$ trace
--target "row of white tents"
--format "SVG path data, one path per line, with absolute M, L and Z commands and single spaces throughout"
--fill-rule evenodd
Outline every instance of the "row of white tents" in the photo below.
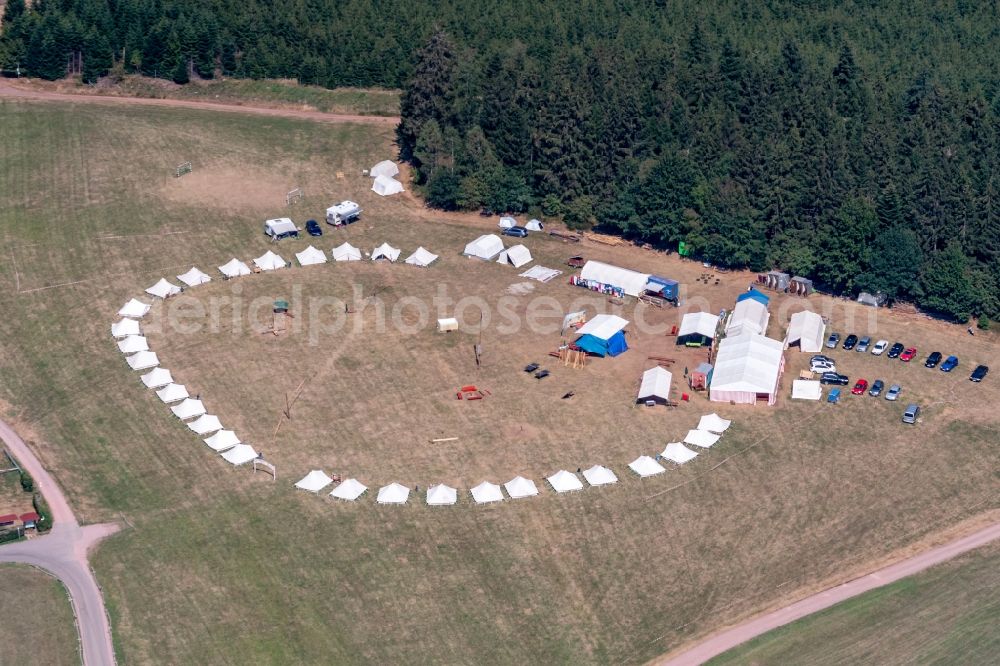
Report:
M 497 263 L 510 264 L 516 268 L 520 268 L 534 260 L 529 249 L 523 243 L 505 249 L 502 239 L 494 234 L 484 234 L 468 243 L 463 250 L 463 255 L 472 258 L 488 261 L 496 259 Z
M 699 454 L 684 444 L 704 449 L 712 448 L 732 423 L 714 413 L 701 417 L 697 428 L 689 430 L 682 442 L 668 443 L 662 453 L 655 458 L 645 455 L 640 456 L 628 465 L 629 469 L 642 479 L 667 471 L 657 460 L 663 459 L 678 464 L 688 463 Z M 534 481 L 519 475 L 502 485 L 484 481 L 468 491 L 474 503 L 484 504 L 502 501 L 507 498 L 520 499 L 539 495 L 539 489 Z M 548 484 L 556 494 L 581 490 L 585 487 L 578 474 L 565 470 L 560 470 L 545 478 Z M 445 484 L 437 484 L 426 488 L 425 503 L 432 506 L 457 504 L 458 490 Z M 406 504 L 411 490 L 406 486 L 395 482 L 379 488 L 375 501 L 380 504 Z M 295 484 L 296 488 L 317 494 L 334 483 L 334 479 L 321 470 L 312 470 Z M 349 501 L 358 500 L 369 488 L 352 477 L 339 483 L 328 495 L 333 498 Z M 579 472 L 590 487 L 594 487 L 617 483 L 619 477 L 610 469 L 600 464 Z
M 254 265 L 261 271 L 270 271 L 292 266 L 279 255 L 269 249 L 265 254 L 253 260 Z M 359 261 L 363 258 L 362 250 L 346 242 L 332 249 L 330 255 L 335 262 Z M 302 251 L 295 254 L 299 264 L 305 266 L 327 263 L 328 259 L 324 252 L 310 245 Z M 251 270 L 246 263 L 234 258 L 218 268 L 226 278 L 233 278 L 251 274 Z M 439 258 L 421 245 L 405 259 L 405 263 L 422 267 L 428 266 Z M 401 250 L 383 242 L 371 252 L 370 257 L 373 261 L 380 260 L 397 261 L 401 254 Z

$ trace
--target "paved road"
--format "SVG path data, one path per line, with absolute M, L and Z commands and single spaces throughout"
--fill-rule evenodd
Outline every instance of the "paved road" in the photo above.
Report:
M 12 562 L 34 565 L 51 573 L 63 583 L 69 592 L 76 616 L 81 639 L 85 666 L 109 666 L 115 663 L 114 649 L 102 595 L 87 561 L 88 551 L 103 538 L 118 531 L 119 527 L 114 524 L 80 526 L 62 491 L 21 438 L 4 422 L 0 420 L 0 437 L 8 450 L 34 479 L 35 485 L 49 504 L 55 525 L 49 533 L 30 540 L 0 546 L 0 562 Z
M 261 116 L 298 118 L 308 120 L 331 123 L 355 123 L 388 126 L 396 126 L 400 121 L 399 117 L 385 116 L 339 114 L 284 108 L 271 108 L 245 105 L 162 98 L 142 98 L 134 97 L 51 92 L 21 87 L 11 82 L 0 79 L 0 97 L 45 101 L 54 101 L 112 105 L 137 105 L 240 113 Z
M 663 666 L 696 666 L 728 650 L 771 630 L 827 608 L 848 599 L 914 574 L 987 544 L 1000 538 L 1000 522 L 961 538 L 931 549 L 920 554 L 806 598 L 780 609 L 760 616 L 712 636 L 695 646 L 673 656 L 669 655 L 657 663 Z

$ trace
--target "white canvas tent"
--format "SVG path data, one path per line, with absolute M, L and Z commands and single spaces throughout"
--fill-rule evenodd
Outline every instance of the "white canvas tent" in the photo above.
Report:
M 196 267 L 192 267 L 190 270 L 183 274 L 176 276 L 177 279 L 189 287 L 194 287 L 211 281 L 210 277 Z
M 816 313 L 808 310 L 792 314 L 784 342 L 784 348 L 788 349 L 791 345 L 798 344 L 801 352 L 818 353 L 822 351 L 825 338 L 825 324 L 822 317 Z
M 730 420 L 724 419 L 715 413 L 701 416 L 697 429 L 720 434 L 725 432 L 731 424 Z
M 822 386 L 820 382 L 816 380 L 810 380 L 798 379 L 793 381 L 792 392 L 791 399 L 810 400 L 819 401 L 822 396 Z
M 581 270 L 581 278 L 621 288 L 625 294 L 636 297 L 643 293 L 648 282 L 650 275 L 596 261 L 587 261 Z
M 205 444 L 215 451 L 220 452 L 228 450 L 241 443 L 239 439 L 233 431 L 229 430 L 220 430 L 204 440 Z
M 428 488 L 426 494 L 426 503 L 431 506 L 454 505 L 457 501 L 457 490 L 444 484 L 438 484 Z
M 328 496 L 347 501 L 354 501 L 363 494 L 368 488 L 353 478 L 349 478 L 340 483 Z
M 648 400 L 652 400 L 664 404 L 669 402 L 670 391 L 672 380 L 672 374 L 668 371 L 658 366 L 647 370 L 643 374 L 637 398 L 637 402 L 643 402 Z
M 377 194 L 381 196 L 391 196 L 403 192 L 404 188 L 401 182 L 391 177 L 382 175 L 375 178 L 371 189 Z
M 187 398 L 177 405 L 171 407 L 171 411 L 181 420 L 191 419 L 205 414 L 206 410 L 201 400 L 191 398 Z
M 114 338 L 121 338 L 129 336 L 141 335 L 140 325 L 138 321 L 134 319 L 123 318 L 111 326 L 111 333 Z
M 151 307 L 151 306 L 133 298 L 122 307 L 118 312 L 119 317 L 141 318 L 147 314 Z
M 516 221 L 513 217 L 507 216 L 501 216 L 497 226 L 502 229 L 506 229 L 511 228 L 517 225 Z
M 327 263 L 327 258 L 324 252 L 310 245 L 304 250 L 295 254 L 300 266 L 306 266 Z
M 153 296 L 163 299 L 181 292 L 181 288 L 168 282 L 165 278 L 161 278 L 158 282 L 151 287 L 146 289 L 145 292 Z
M 163 402 L 167 404 L 180 401 L 190 396 L 185 386 L 181 384 L 171 383 L 156 392 L 157 397 Z
M 748 332 L 761 335 L 765 334 L 770 315 L 766 305 L 752 298 L 746 298 L 735 305 L 726 327 L 726 336 L 731 337 L 736 337 Z
M 541 266 L 535 266 L 518 276 L 534 280 L 545 283 L 562 274 L 562 271 Z
M 360 261 L 362 257 L 361 250 L 346 242 L 332 250 L 332 256 L 334 260 L 339 262 L 344 261 Z
M 526 223 L 525 228 L 530 231 L 541 231 L 544 227 L 543 223 L 537 219 L 531 219 Z
M 187 423 L 188 428 L 199 435 L 206 435 L 223 429 L 220 419 L 215 415 L 204 414 L 193 421 Z
M 220 455 L 226 461 L 235 466 L 240 466 L 255 459 L 259 456 L 252 446 L 240 443 Z
M 695 458 L 698 454 L 685 446 L 681 443 L 668 443 L 660 457 L 679 464 L 683 464 Z
M 395 262 L 398 258 L 401 252 L 399 249 L 393 247 L 387 243 L 384 243 L 374 249 L 371 255 L 371 260 L 374 261 L 381 259 L 385 259 L 391 262 Z
M 769 405 L 777 401 L 777 385 L 784 367 L 783 343 L 758 335 L 747 333 L 739 336 L 725 338 L 719 345 L 710 385 L 710 400 L 717 402 L 733 402 L 739 404 L 755 404 L 759 400 L 766 400 Z M 740 303 L 756 302 L 750 298 Z
M 499 485 L 485 481 L 470 490 L 471 495 L 476 503 L 481 504 L 502 501 L 504 498 L 501 489 Z
M 679 344 L 685 342 L 685 337 L 689 340 L 695 339 L 704 340 L 704 339 L 711 340 L 715 338 L 719 320 L 719 316 L 705 312 L 688 312 L 682 319 L 677 336 Z
M 421 246 L 416 249 L 410 256 L 406 258 L 405 263 L 421 267 L 426 267 L 438 259 L 438 254 L 437 256 Z
M 513 265 L 515 268 L 519 268 L 531 262 L 532 258 L 531 254 L 526 246 L 520 244 L 511 247 L 501 252 L 497 260 L 498 263 Z
M 133 370 L 144 370 L 156 367 L 159 363 L 157 355 L 151 351 L 142 351 L 125 358 L 128 364 Z
M 148 351 L 149 349 L 146 337 L 141 335 L 133 335 L 125 338 L 118 342 L 117 345 L 120 351 L 125 354 L 132 354 L 137 352 Z
M 372 167 L 369 171 L 369 176 L 375 178 L 382 176 L 393 178 L 399 174 L 400 172 L 397 164 L 390 160 L 383 160 Z
M 705 430 L 695 429 L 689 430 L 683 441 L 684 443 L 689 444 L 703 448 L 711 448 L 720 438 L 721 436 Z
M 459 323 L 457 318 L 443 318 L 437 320 L 438 330 L 440 332 L 447 332 L 459 330 Z
M 494 234 L 484 234 L 466 245 L 463 252 L 464 255 L 484 260 L 490 260 L 500 254 L 504 249 L 503 243 L 501 238 Z
M 410 491 L 408 487 L 395 482 L 380 488 L 377 497 L 378 504 L 402 504 L 406 502 Z
M 662 473 L 667 470 L 649 456 L 644 455 L 629 463 L 629 468 L 638 475 L 643 478 Z
M 333 479 L 327 475 L 321 470 L 313 470 L 293 485 L 297 488 L 308 492 L 317 493 L 332 483 Z
M 169 370 L 160 367 L 156 367 L 147 374 L 141 376 L 141 381 L 147 388 L 156 389 L 173 383 L 173 379 Z
M 629 321 L 616 315 L 602 314 L 598 314 L 578 330 L 577 334 L 581 336 L 586 335 L 590 335 L 605 340 L 609 339 L 628 325 Z
M 503 485 L 508 495 L 513 499 L 523 498 L 537 495 L 538 491 L 534 482 L 521 476 L 517 476 Z
M 268 271 L 280 269 L 286 266 L 285 260 L 269 249 L 266 253 L 254 259 L 254 263 L 261 271 Z
M 227 278 L 232 278 L 251 274 L 251 271 L 247 265 L 243 262 L 234 258 L 225 264 L 219 267 L 219 271 Z
M 591 486 L 597 486 L 617 483 L 618 479 L 612 470 L 602 465 L 595 465 L 592 467 L 583 471 L 583 476 Z
M 561 470 L 546 478 L 552 488 L 559 493 L 574 491 L 583 489 L 583 484 L 576 475 L 565 470 Z

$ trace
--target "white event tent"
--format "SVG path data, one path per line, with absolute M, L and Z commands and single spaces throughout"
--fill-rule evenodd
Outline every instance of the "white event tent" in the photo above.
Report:
M 148 343 L 146 337 L 141 335 L 133 335 L 125 338 L 118 342 L 117 345 L 120 351 L 124 354 L 132 354 L 137 352 L 148 351 L 149 349 Z
M 141 380 L 146 387 L 152 389 L 156 389 L 174 383 L 170 371 L 161 367 L 157 367 L 146 374 L 141 376 Z
M 198 435 L 206 435 L 223 429 L 222 425 L 219 419 L 216 415 L 203 414 L 198 418 L 193 421 L 187 423 L 188 428 Z
M 220 430 L 204 440 L 205 444 L 215 451 L 220 452 L 228 450 L 241 443 L 239 439 L 233 431 L 229 430 Z
M 766 400 L 769 405 L 773 405 L 777 399 L 777 386 L 784 367 L 783 343 L 759 335 L 747 333 L 739 336 L 725 338 L 719 344 L 710 386 L 710 400 L 717 402 L 733 402 L 739 404 L 756 404 L 758 400 Z M 756 303 L 751 298 L 740 303 Z
M 534 218 L 525 223 L 525 228 L 530 231 L 541 231 L 544 227 L 543 223 L 539 220 Z
M 637 402 L 644 402 L 650 400 L 663 404 L 669 402 L 670 391 L 672 380 L 672 374 L 668 371 L 658 366 L 647 370 L 643 374 L 638 394 L 636 398 Z
M 697 341 L 706 344 L 715 338 L 719 320 L 719 316 L 705 312 L 689 312 L 683 316 L 677 336 L 678 344 Z
M 165 278 L 161 278 L 158 282 L 151 287 L 146 289 L 145 292 L 153 296 L 163 299 L 181 292 L 181 288 L 168 282 Z
M 822 396 L 822 386 L 820 382 L 816 380 L 797 379 L 793 381 L 791 399 L 810 400 L 819 401 Z
M 752 298 L 746 298 L 735 305 L 726 327 L 726 336 L 731 337 L 736 337 L 748 332 L 763 335 L 766 331 L 770 315 L 766 305 Z
M 663 458 L 679 464 L 683 464 L 695 458 L 698 454 L 685 446 L 681 443 L 668 443 L 660 456 Z
M 426 494 L 426 503 L 431 506 L 454 505 L 457 501 L 457 490 L 444 484 L 438 484 L 428 488 Z
M 509 264 L 517 268 L 524 266 L 532 261 L 532 255 L 526 246 L 520 244 L 511 247 L 501 252 L 496 263 Z
M 371 255 L 371 260 L 376 261 L 384 258 L 390 262 L 395 262 L 400 255 L 401 250 L 393 247 L 387 243 L 384 243 L 374 249 Z
M 410 491 L 408 487 L 395 482 L 381 488 L 378 493 L 376 501 L 380 504 L 402 504 L 406 502 Z
M 352 477 L 341 482 L 328 496 L 348 501 L 354 501 L 367 491 L 367 487 L 362 484 Z
M 649 456 L 644 455 L 629 463 L 629 468 L 638 475 L 643 478 L 662 473 L 666 471 L 659 463 Z
M 715 413 L 701 416 L 697 429 L 720 434 L 726 431 L 731 424 L 730 420 L 724 419 Z
M 254 259 L 254 263 L 261 271 L 268 271 L 280 269 L 286 266 L 284 259 L 269 249 L 266 253 Z
M 150 305 L 133 298 L 122 307 L 118 312 L 119 317 L 141 318 L 147 314 L 151 307 Z
M 475 502 L 479 504 L 502 501 L 504 499 L 501 489 L 499 485 L 485 481 L 469 490 Z
M 579 490 L 583 489 L 583 484 L 576 475 L 565 470 L 561 470 L 546 478 L 550 485 L 556 492 L 560 493 Z
M 397 176 L 400 172 L 397 164 L 390 160 L 383 160 L 372 167 L 369 171 L 369 177 L 376 178 L 379 176 L 385 176 L 391 178 Z
M 189 287 L 193 287 L 210 282 L 211 278 L 196 267 L 192 267 L 190 270 L 183 274 L 176 276 L 177 279 Z
M 331 253 L 334 260 L 338 262 L 343 261 L 360 261 L 362 257 L 361 250 L 346 242 L 341 245 L 333 249 Z
M 188 398 L 177 405 L 171 407 L 171 411 L 179 418 L 183 420 L 191 419 L 205 414 L 206 410 L 201 400 Z
M 410 256 L 406 258 L 405 263 L 421 267 L 426 267 L 438 259 L 438 255 L 432 253 L 423 247 L 422 246 L 417 248 Z
M 257 452 L 249 445 L 241 443 L 221 454 L 222 458 L 234 466 L 242 465 L 253 460 L 258 457 Z
M 583 471 L 583 476 L 591 486 L 598 486 L 616 483 L 619 480 L 612 470 L 602 465 L 595 465 L 592 467 Z
M 310 492 L 317 493 L 332 483 L 333 479 L 327 475 L 321 470 L 312 470 L 304 477 L 294 484 L 296 488 Z
M 327 262 L 327 258 L 324 252 L 310 245 L 304 250 L 295 254 L 300 265 L 304 266 L 320 264 Z
M 111 326 L 112 337 L 117 338 L 122 338 L 141 334 L 140 325 L 138 321 L 134 319 L 123 318 Z
M 538 495 L 537 487 L 533 481 L 520 476 L 517 476 L 504 484 L 507 494 L 514 499 L 523 498 Z
M 181 384 L 171 383 L 156 392 L 156 394 L 161 401 L 168 404 L 182 400 L 190 396 L 185 386 Z
M 508 229 L 513 227 L 517 225 L 515 218 L 508 216 L 501 216 L 497 226 L 502 229 Z
M 144 370 L 153 368 L 159 365 L 158 357 L 153 351 L 142 351 L 125 358 L 128 364 L 134 370 Z
M 494 234 L 484 234 L 466 245 L 463 252 L 464 255 L 484 260 L 490 260 L 500 254 L 504 249 L 503 243 L 501 238 Z
M 705 430 L 693 429 L 689 430 L 683 441 L 684 443 L 689 444 L 703 448 L 710 448 L 719 440 L 721 436 Z
M 581 278 L 621 288 L 625 294 L 636 297 L 640 296 L 645 291 L 650 275 L 592 260 L 586 262 L 581 271 Z
M 784 348 L 787 349 L 792 345 L 798 344 L 800 351 L 808 353 L 818 353 L 822 351 L 825 338 L 825 324 L 822 317 L 816 313 L 808 310 L 792 314 L 784 342 Z
M 219 267 L 219 271 L 227 278 L 232 278 L 251 274 L 251 271 L 245 263 L 234 258 L 225 264 Z
M 375 178 L 371 189 L 377 194 L 381 196 L 389 196 L 403 192 L 404 188 L 401 182 L 389 176 L 381 175 Z

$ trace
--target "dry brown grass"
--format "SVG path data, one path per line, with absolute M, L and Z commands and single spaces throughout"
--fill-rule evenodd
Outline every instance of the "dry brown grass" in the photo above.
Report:
M 0 662 L 7 664 L 66 666 L 80 664 L 77 638 L 72 610 L 64 587 L 56 580 L 41 571 L 26 566 L 3 564 L 0 569 L 0 625 L 3 629 L 4 641 Z

